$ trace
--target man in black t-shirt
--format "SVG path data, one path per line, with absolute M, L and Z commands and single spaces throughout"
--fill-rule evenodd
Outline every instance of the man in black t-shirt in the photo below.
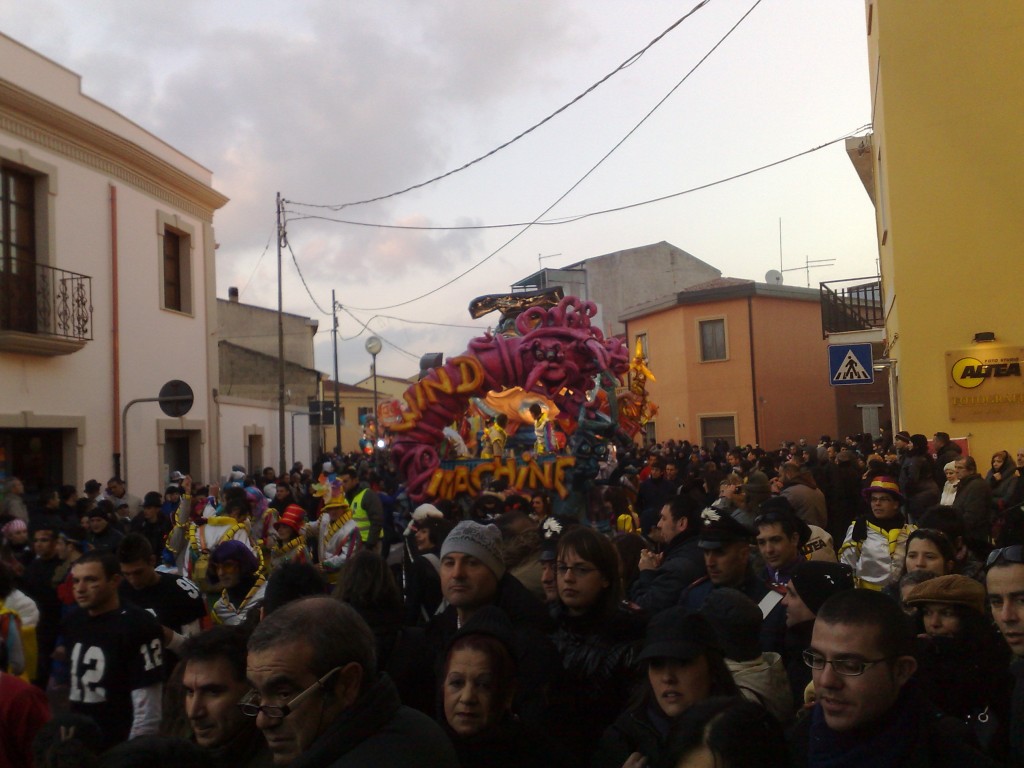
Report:
M 177 661 L 177 655 L 187 638 L 200 632 L 208 615 L 207 607 L 198 586 L 182 576 L 155 571 L 156 556 L 145 537 L 138 534 L 129 534 L 120 543 L 117 552 L 122 580 L 118 591 L 122 602 L 145 610 L 155 617 L 162 627 L 162 639 L 165 652 L 164 664 L 165 678 L 169 676 Z
M 104 749 L 137 736 L 157 733 L 161 718 L 162 670 L 163 651 L 159 624 L 149 613 L 133 606 L 122 606 L 117 592 L 121 578 L 116 557 L 112 553 L 94 552 L 83 556 L 72 565 L 72 579 L 75 600 L 79 608 L 66 616 L 62 625 L 66 655 L 70 668 L 70 686 L 69 699 L 71 711 L 93 718 L 102 730 Z

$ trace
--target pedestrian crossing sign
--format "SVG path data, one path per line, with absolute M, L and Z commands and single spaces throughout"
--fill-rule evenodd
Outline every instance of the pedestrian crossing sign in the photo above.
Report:
M 828 345 L 830 383 L 834 386 L 858 385 L 874 383 L 874 374 L 871 344 L 867 343 L 852 344 Z

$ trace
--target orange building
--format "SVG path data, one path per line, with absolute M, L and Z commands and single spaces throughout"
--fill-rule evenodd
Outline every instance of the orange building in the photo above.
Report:
M 767 284 L 732 278 L 722 278 L 690 287 L 667 298 L 641 306 L 621 316 L 631 351 L 640 337 L 650 368 L 657 380 L 647 384 L 648 397 L 660 408 L 655 420 L 648 425 L 648 441 L 687 440 L 708 445 L 723 437 L 731 445 L 756 444 L 771 448 L 783 441 L 806 437 L 813 445 L 821 434 L 836 435 L 838 420 L 835 394 L 829 382 L 827 343 L 822 337 L 819 290 Z

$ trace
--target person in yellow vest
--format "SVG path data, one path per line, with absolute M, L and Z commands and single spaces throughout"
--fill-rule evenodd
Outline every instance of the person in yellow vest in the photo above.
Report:
M 380 498 L 368 485 L 360 482 L 357 471 L 354 467 L 346 466 L 338 474 L 346 499 L 358 528 L 360 537 L 364 546 L 373 551 L 378 551 L 382 531 L 383 507 Z
M 318 557 L 318 564 L 330 583 L 336 583 L 338 572 L 343 564 L 364 546 L 357 521 L 347 501 L 341 475 L 324 490 L 324 501 L 320 516 L 317 520 L 306 525 L 304 531 L 307 541 L 317 540 L 316 552 Z

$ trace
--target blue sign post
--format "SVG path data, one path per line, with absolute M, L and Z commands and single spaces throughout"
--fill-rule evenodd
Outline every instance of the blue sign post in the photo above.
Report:
M 871 384 L 875 381 L 872 354 L 872 348 L 870 343 L 859 343 L 857 344 L 841 344 L 828 346 L 830 385 L 835 386 L 841 386 Z

